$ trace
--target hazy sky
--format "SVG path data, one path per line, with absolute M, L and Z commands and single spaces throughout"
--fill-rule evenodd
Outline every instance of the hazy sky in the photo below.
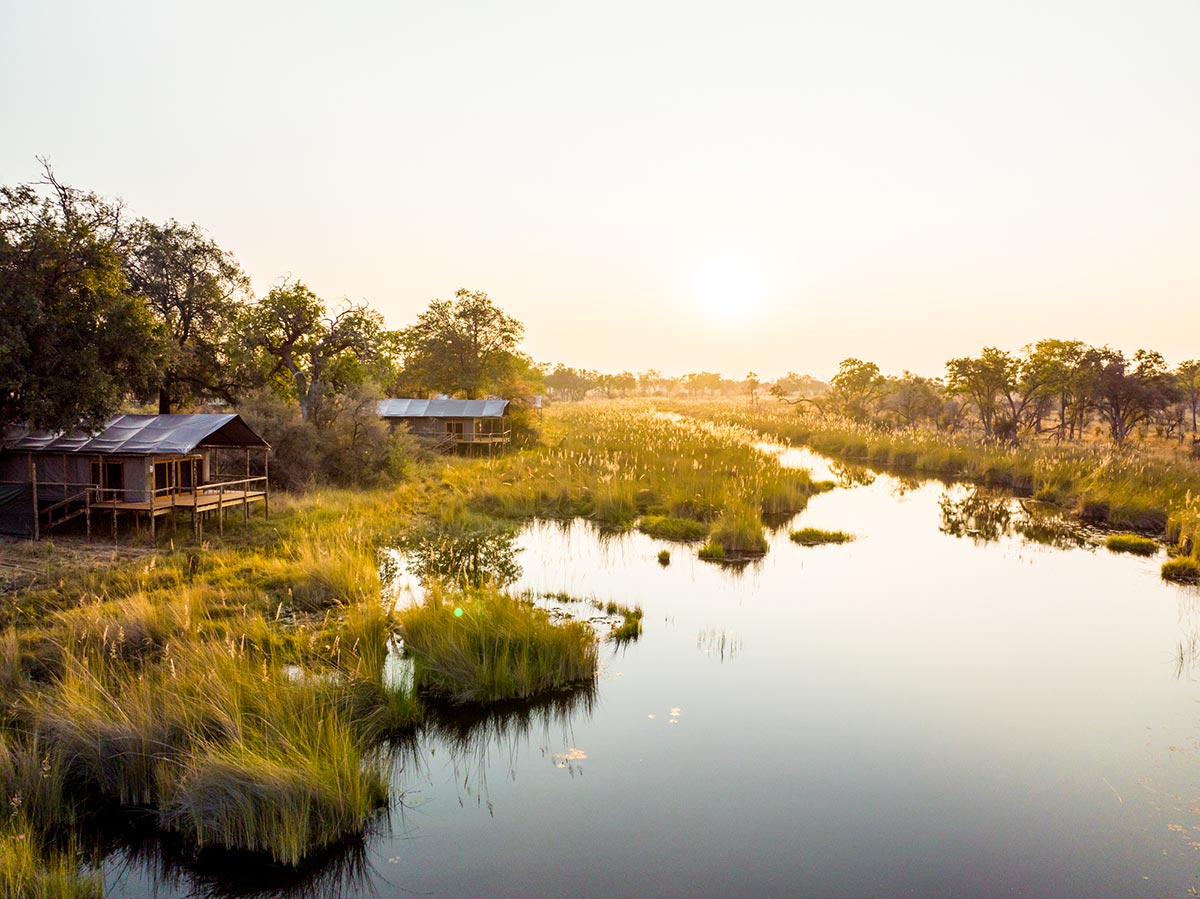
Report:
M 986 2 L 637 2 L 208 3 L 0 1 L 0 183 L 33 180 L 44 154 L 68 183 L 123 197 L 139 215 L 198 222 L 241 260 L 260 292 L 288 273 L 330 298 L 366 299 L 398 327 L 459 286 L 484 290 L 527 325 L 526 350 L 539 360 L 605 369 L 715 370 L 772 376 L 791 369 L 827 377 L 848 354 L 936 375 L 948 357 L 1052 336 L 1162 350 L 1171 361 L 1200 356 L 1200 1 Z

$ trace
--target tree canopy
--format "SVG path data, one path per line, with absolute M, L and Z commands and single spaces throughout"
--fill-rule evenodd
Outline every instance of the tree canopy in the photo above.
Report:
M 153 377 L 161 334 L 143 303 L 129 291 L 118 240 L 122 233 L 121 207 L 59 183 L 47 166 L 45 183 L 0 188 L 0 420 L 4 423 L 28 422 L 35 426 L 55 430 L 99 423 L 112 414 L 130 392 L 144 394 Z
M 504 380 L 517 361 L 517 346 L 524 332 L 524 325 L 498 308 L 485 292 L 459 289 L 452 300 L 434 299 L 413 325 L 399 332 L 398 343 L 404 358 L 404 379 L 419 390 L 464 394 L 467 398 L 478 398 L 487 392 L 490 387 Z

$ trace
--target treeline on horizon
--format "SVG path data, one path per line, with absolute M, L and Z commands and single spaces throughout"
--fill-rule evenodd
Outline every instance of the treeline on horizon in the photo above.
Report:
M 536 440 L 535 426 L 523 409 L 536 394 L 558 401 L 628 396 L 771 397 L 817 413 L 875 425 L 976 432 L 989 439 L 1016 442 L 1023 433 L 1051 433 L 1064 440 L 1081 436 L 1090 422 L 1100 421 L 1116 443 L 1149 426 L 1167 437 L 1195 431 L 1200 400 L 1200 360 L 1169 367 L 1159 352 L 1140 350 L 1128 357 L 1118 350 L 1067 340 L 1041 340 L 1014 354 L 988 346 L 976 357 L 950 359 L 944 377 L 885 376 L 873 362 L 847 358 L 829 382 L 792 372 L 768 383 L 752 372 L 738 381 L 707 371 L 672 377 L 657 371 L 608 373 L 536 363 L 518 348 L 525 329 L 481 291 L 458 290 L 451 299 L 436 299 L 407 327 L 392 330 L 367 302 L 328 301 L 294 278 L 283 279 L 258 297 L 236 259 L 197 226 L 130 217 L 121 203 L 61 183 L 47 164 L 42 181 L 0 189 L 0 425 L 26 424 L 51 430 L 97 425 L 120 409 L 155 408 L 161 412 L 236 407 L 274 446 L 278 481 L 287 486 L 318 481 L 368 483 L 397 478 L 421 448 L 379 422 L 375 402 L 383 396 L 502 396 L 514 401 L 516 439 Z

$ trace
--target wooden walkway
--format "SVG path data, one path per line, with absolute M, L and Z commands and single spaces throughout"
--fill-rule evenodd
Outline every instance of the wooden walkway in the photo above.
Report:
M 90 503 L 92 510 L 110 510 L 148 513 L 152 512 L 154 516 L 161 516 L 176 510 L 207 512 L 236 507 L 260 501 L 266 501 L 267 495 L 266 491 L 243 490 L 207 491 L 200 493 L 181 493 L 157 497 L 150 501 L 137 502 L 133 501 L 96 499 Z

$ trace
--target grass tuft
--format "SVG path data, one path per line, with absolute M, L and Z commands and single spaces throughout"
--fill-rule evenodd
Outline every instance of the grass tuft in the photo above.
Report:
M 545 610 L 489 587 L 449 595 L 432 589 L 425 603 L 402 611 L 398 616 L 406 652 L 414 660 L 414 683 L 419 688 L 457 703 L 523 699 L 593 680 L 597 669 L 597 649 L 593 630 L 584 623 L 569 621 L 556 623 Z
M 1155 555 L 1159 549 L 1157 541 L 1141 535 L 1130 533 L 1110 534 L 1105 541 L 1106 547 L 1112 551 L 1147 556 Z
M 791 531 L 790 540 L 804 546 L 813 546 L 825 544 L 841 544 L 855 540 L 854 535 L 846 532 L 835 530 L 825 530 L 809 527 Z
M 1164 562 L 1161 569 L 1161 577 L 1165 580 L 1177 583 L 1196 585 L 1200 583 L 1200 563 L 1189 557 L 1180 557 Z

